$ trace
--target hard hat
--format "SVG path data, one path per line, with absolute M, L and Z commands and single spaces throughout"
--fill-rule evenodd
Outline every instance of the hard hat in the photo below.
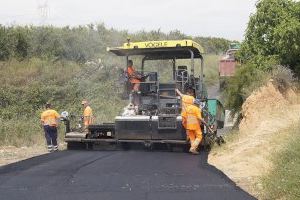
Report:
M 70 114 L 66 111 L 63 111 L 61 114 L 61 115 L 63 118 L 67 118 L 69 115 Z

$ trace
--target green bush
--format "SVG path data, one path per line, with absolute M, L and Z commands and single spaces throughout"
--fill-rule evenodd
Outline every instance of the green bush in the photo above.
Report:
M 266 57 L 276 57 L 280 64 L 291 68 L 296 75 L 300 76 L 300 50 L 299 46 L 300 42 L 300 2 L 291 0 L 259 0 L 256 5 L 256 12 L 250 18 L 246 32 L 245 39 L 241 45 L 241 49 L 238 55 L 239 59 L 246 63 L 254 57 L 260 56 L 261 58 Z
M 251 61 L 246 64 L 244 64 L 237 69 L 235 76 L 229 79 L 229 83 L 227 87 L 224 92 L 225 102 L 225 106 L 232 111 L 233 114 L 237 114 L 240 113 L 243 104 L 247 97 L 255 90 L 267 83 L 271 79 L 273 79 L 276 86 L 281 92 L 283 92 L 294 84 L 294 80 L 292 71 L 290 69 L 276 64 L 277 63 L 276 59 L 271 58 L 268 60 L 264 57 L 258 64 L 256 60 Z

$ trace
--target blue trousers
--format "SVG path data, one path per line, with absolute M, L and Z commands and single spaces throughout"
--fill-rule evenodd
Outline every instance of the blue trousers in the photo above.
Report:
M 53 126 L 45 125 L 47 126 L 44 126 L 45 137 L 47 142 L 48 147 L 54 145 L 52 146 L 57 146 L 57 128 Z

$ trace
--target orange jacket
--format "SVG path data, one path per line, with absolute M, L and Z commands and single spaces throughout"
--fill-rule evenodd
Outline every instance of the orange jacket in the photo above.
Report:
M 45 111 L 41 114 L 41 120 L 43 125 L 45 126 L 47 125 L 57 127 L 58 123 L 58 118 L 60 118 L 60 116 L 56 111 L 52 109 L 49 109 Z
M 182 98 L 182 112 L 185 110 L 188 105 L 192 105 L 194 102 L 195 98 L 193 96 L 187 95 L 183 95 Z
M 136 76 L 136 71 L 134 67 L 132 65 L 131 67 L 127 67 L 127 72 L 129 80 L 131 83 L 139 83 L 141 82 L 139 78 L 138 80 Z
M 92 124 L 93 120 L 93 116 L 91 107 L 89 106 L 87 106 L 84 110 L 83 115 L 84 125 L 87 126 L 91 124 Z
M 202 118 L 201 113 L 201 109 L 198 107 L 192 104 L 193 105 L 188 105 L 184 111 L 182 113 L 182 122 L 184 127 L 188 130 L 201 130 L 200 125 L 200 121 Z

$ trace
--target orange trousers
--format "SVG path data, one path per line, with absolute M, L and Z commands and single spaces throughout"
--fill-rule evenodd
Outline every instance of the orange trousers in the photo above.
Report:
M 196 138 L 199 139 L 200 142 L 202 139 L 202 133 L 201 129 L 196 129 L 198 130 L 186 130 L 186 132 L 190 140 L 191 145 L 195 140 Z

